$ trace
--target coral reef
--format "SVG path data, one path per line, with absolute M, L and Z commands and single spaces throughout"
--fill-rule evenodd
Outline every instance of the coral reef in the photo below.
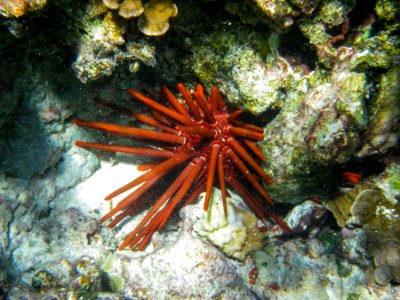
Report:
M 375 11 L 379 18 L 389 21 L 394 21 L 400 14 L 400 8 L 396 0 L 378 0 L 375 7 Z
M 399 274 L 400 245 L 399 238 L 399 105 L 400 9 L 398 0 L 235 0 L 231 1 L 71 0 L 12 0 L 0 2 L 0 206 L 0 299 L 65 299 L 162 299 L 166 298 L 233 299 L 400 299 Z M 262 147 L 268 159 L 263 166 L 274 182 L 264 187 L 277 203 L 274 208 L 291 229 L 290 235 L 272 221 L 260 222 L 229 189 L 228 218 L 224 216 L 221 196 L 213 192 L 208 215 L 202 201 L 185 206 L 166 223 L 163 231 L 155 233 L 145 251 L 115 251 L 121 239 L 136 228 L 147 212 L 135 214 L 112 230 L 97 223 L 100 217 L 115 207 L 115 203 L 102 201 L 103 196 L 123 179 L 142 175 L 131 166 L 149 164 L 147 159 L 111 153 L 95 154 L 72 146 L 75 140 L 98 140 L 106 144 L 110 136 L 90 131 L 78 131 L 71 121 L 74 115 L 87 119 L 99 117 L 128 126 L 139 127 L 138 120 L 124 118 L 120 112 L 94 105 L 91 99 L 105 99 L 117 106 L 128 106 L 124 92 L 127 87 L 133 87 L 158 100 L 160 83 L 185 82 L 192 85 L 200 81 L 207 87 L 219 86 L 229 109 L 242 109 L 242 120 L 264 129 L 265 140 Z M 141 28 L 155 23 L 167 29 L 166 17 L 148 9 L 165 5 L 167 14 L 176 14 L 175 2 L 180 14 L 168 19 L 169 31 L 158 37 L 148 36 Z M 360 184 L 342 175 L 344 171 L 361 173 Z M 143 114 L 143 106 L 135 105 L 135 111 Z M 125 141 L 131 146 L 138 147 L 138 141 Z
M 257 5 L 263 12 L 263 13 L 275 23 L 284 28 L 288 27 L 294 24 L 294 19 L 298 17 L 302 14 L 311 15 L 321 1 L 319 0 L 297 0 L 293 1 L 271 0 L 255 0 Z M 327 10 L 328 13 L 332 10 Z
M 170 0 L 152 0 L 143 4 L 141 0 L 125 0 L 121 2 L 118 0 L 103 0 L 104 5 L 110 9 L 117 10 L 119 15 L 126 19 L 134 18 L 141 16 L 138 20 L 138 27 L 141 32 L 149 36 L 159 36 L 165 34 L 169 28 L 169 19 L 177 16 L 178 12 L 177 6 Z
M 242 267 L 243 277 L 255 268 L 258 270 L 258 276 L 253 285 L 248 278 L 248 283 L 259 298 L 264 299 L 289 299 L 306 297 L 310 299 L 314 298 L 323 299 L 357 299 L 357 297 L 367 299 L 378 299 L 378 297 L 371 295 L 363 281 L 363 271 L 359 266 L 353 265 L 345 260 L 337 261 L 335 255 L 326 252 L 325 246 L 317 239 L 308 237 L 307 240 L 296 238 L 281 244 L 270 243 L 263 251 L 256 252 L 251 260 L 248 261 L 246 265 Z M 336 249 L 340 246 L 336 244 Z M 322 284 L 325 288 L 320 288 Z M 287 293 L 288 289 L 292 292 Z
M 376 283 L 380 285 L 386 285 L 392 280 L 399 282 L 400 252 L 400 206 L 397 199 L 400 194 L 400 187 L 398 184 L 400 176 L 398 165 L 394 164 L 387 168 L 381 177 L 375 178 L 374 182 L 359 184 L 351 191 L 327 202 L 326 206 L 333 214 L 339 226 L 343 227 L 346 226 L 351 228 L 355 226 L 362 227 L 367 236 L 367 248 L 369 252 L 374 258 L 374 267 L 367 272 L 367 279 L 369 284 Z M 386 195 L 382 192 L 379 186 L 385 187 Z
M 155 51 L 155 47 L 150 41 L 143 39 L 132 39 L 132 37 L 138 34 L 130 25 L 128 20 L 121 19 L 115 14 L 113 10 L 118 9 L 118 14 L 125 18 L 141 16 L 138 20 L 138 30 L 149 36 L 157 36 L 165 34 L 169 27 L 168 19 L 176 16 L 178 12 L 176 5 L 169 1 L 151 1 L 142 6 L 140 1 L 127 0 L 120 3 L 117 1 L 105 1 L 104 5 L 94 1 L 89 4 L 81 21 L 82 30 L 86 33 L 81 36 L 77 58 L 73 65 L 78 78 L 84 83 L 106 76 L 110 76 L 118 66 L 124 63 L 129 63 L 129 70 L 133 73 L 137 72 L 140 63 L 153 67 L 156 65 Z
M 1 1 L 0 4 L 0 15 L 6 17 L 10 18 L 14 17 L 18 18 L 28 14 L 42 9 L 46 6 L 47 2 L 47 0 L 7 0 L 5 1 Z
M 235 269 L 235 264 L 231 263 L 219 250 L 193 237 L 186 232 L 174 243 L 152 252 L 140 256 L 124 255 L 117 253 L 110 258 L 106 270 L 109 277 L 115 283 L 121 277 L 123 285 L 118 284 L 121 294 L 149 299 L 172 298 L 198 298 L 211 299 L 219 296 L 228 299 L 254 299 L 249 290 L 245 288 L 243 281 Z M 153 272 L 156 265 L 159 271 Z
M 87 13 L 84 18 L 83 23 L 86 34 L 82 36 L 77 58 L 73 65 L 78 78 L 84 83 L 106 76 L 111 75 L 115 68 L 122 63 L 126 62 L 130 63 L 130 70 L 136 72 L 138 63 L 140 62 L 151 66 L 155 66 L 155 47 L 144 41 L 133 42 L 133 41 L 126 42 L 124 36 L 126 32 L 126 24 L 117 18 L 113 13 L 101 8 L 102 7 L 92 3 L 87 9 Z
M 141 0 L 124 0 L 120 4 L 118 0 L 103 0 L 104 5 L 113 10 L 118 9 L 118 11 L 119 15 L 127 19 L 140 16 L 143 13 L 144 9 L 143 5 Z

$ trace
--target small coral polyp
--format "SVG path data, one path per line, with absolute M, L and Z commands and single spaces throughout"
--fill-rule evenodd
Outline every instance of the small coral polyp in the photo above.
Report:
M 163 105 L 135 90 L 127 89 L 130 95 L 150 108 L 152 116 L 136 113 L 114 104 L 100 100 L 103 105 L 124 113 L 147 125 L 154 126 L 154 130 L 144 129 L 107 123 L 74 119 L 75 124 L 130 138 L 146 139 L 150 145 L 143 148 L 119 145 L 112 145 L 77 141 L 76 145 L 84 148 L 146 156 L 166 159 L 159 163 L 148 165 L 141 165 L 137 168 L 145 173 L 108 195 L 104 200 L 109 200 L 127 191 L 134 190 L 119 202 L 112 210 L 101 219 L 101 223 L 111 220 L 108 225 L 111 229 L 123 220 L 139 211 L 148 198 L 153 198 L 157 191 L 158 182 L 167 174 L 175 169 L 179 170 L 176 177 L 166 189 L 159 192 L 158 198 L 143 219 L 125 239 L 119 249 L 128 247 L 142 250 L 148 243 L 155 231 L 160 231 L 165 225 L 170 216 L 179 206 L 188 204 L 195 200 L 200 193 L 205 192 L 204 211 L 208 210 L 213 186 L 217 185 L 221 191 L 224 213 L 227 214 L 227 185 L 240 195 L 259 218 L 266 220 L 271 217 L 287 231 L 291 230 L 282 220 L 267 208 L 274 203 L 264 188 L 263 183 L 271 184 L 272 180 L 264 171 L 261 165 L 266 159 L 255 142 L 263 139 L 263 128 L 238 121 L 241 110 L 229 112 L 221 94 L 216 87 L 211 88 L 210 95 L 206 95 L 201 84 L 197 85 L 195 91 L 191 92 L 181 83 L 177 87 L 182 97 L 183 103 L 165 86 L 161 88 L 168 104 Z M 242 177 L 252 186 L 249 190 L 243 183 Z

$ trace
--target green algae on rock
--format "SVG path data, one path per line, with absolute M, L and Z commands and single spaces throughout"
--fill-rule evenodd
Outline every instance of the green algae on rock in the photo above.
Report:
M 155 48 L 150 41 L 143 39 L 138 39 L 134 41 L 125 37 L 129 34 L 131 37 L 139 34 L 132 29 L 127 20 L 120 18 L 114 10 L 109 11 L 106 6 L 95 1 L 89 4 L 82 18 L 81 23 L 82 30 L 86 33 L 81 36 L 77 58 L 73 65 L 75 71 L 78 78 L 84 83 L 106 76 L 110 76 L 117 67 L 124 63 L 128 63 L 130 72 L 137 72 L 140 63 L 153 67 L 156 63 L 155 54 Z M 148 23 L 155 25 L 156 20 L 142 21 L 139 29 L 149 35 L 160 35 L 165 33 L 168 22 L 162 18 L 161 22 L 163 32 L 152 33 L 150 28 L 146 27 Z M 176 6 L 169 1 L 152 1 L 153 6 L 160 7 L 169 6 L 173 7 L 176 16 Z M 149 8 L 145 16 L 152 16 L 151 8 Z
M 296 68 L 276 52 L 279 45 L 279 35 L 271 34 L 267 40 L 260 34 L 256 32 L 250 32 L 241 28 L 227 28 L 225 29 L 205 34 L 192 48 L 194 54 L 188 63 L 197 75 L 206 86 L 218 85 L 221 91 L 226 94 L 227 98 L 255 114 L 259 114 L 268 109 L 274 109 L 282 107 L 285 100 L 285 90 L 290 89 L 301 75 L 303 71 L 300 67 Z
M 319 62 L 329 69 L 333 67 L 338 56 L 338 51 L 334 46 L 332 42 L 334 41 L 334 35 L 330 31 L 344 25 L 348 20 L 348 14 L 354 7 L 356 1 L 342 1 L 335 0 L 331 1 L 323 1 L 316 11 L 316 13 L 309 17 L 304 17 L 299 20 L 299 28 L 303 34 L 316 48 Z M 348 28 L 341 31 L 348 31 Z
M 365 129 L 365 112 L 364 93 L 365 77 L 363 73 L 349 72 L 345 69 L 338 69 L 331 75 L 326 72 L 314 71 L 297 83 L 300 88 L 287 95 L 286 104 L 273 121 L 265 127 L 265 140 L 262 144 L 262 148 L 268 159 L 268 170 L 274 179 L 274 184 L 270 186 L 269 190 L 276 200 L 294 202 L 304 199 L 321 189 L 333 176 L 331 166 L 335 164 L 345 163 L 353 156 L 359 143 L 361 130 Z M 328 185 L 324 192 L 329 193 Z
M 309 237 L 310 238 L 294 238 L 282 243 L 270 243 L 261 251 L 257 251 L 252 257 L 252 266 L 258 270 L 258 277 L 252 289 L 260 299 L 351 299 L 357 294 L 359 298 L 354 299 L 378 299 L 378 297 L 370 293 L 364 282 L 363 269 L 360 267 L 345 260 L 338 261 L 336 255 L 331 254 L 327 254 L 324 245 L 317 239 Z M 241 276 L 247 276 L 248 271 L 247 264 L 241 270 L 246 273 Z M 337 250 L 339 245 L 335 245 Z
M 375 8 L 375 11 L 379 18 L 384 19 L 388 21 L 395 21 L 400 15 L 400 8 L 399 4 L 397 0 L 377 0 Z
M 275 23 L 279 25 L 280 27 L 285 28 L 289 27 L 294 24 L 294 19 L 298 17 L 302 14 L 308 15 L 312 13 L 316 8 L 321 0 L 296 0 L 292 1 L 278 0 L 271 0 L 267 1 L 263 0 L 254 0 L 263 13 Z
M 399 78 L 400 74 L 400 67 L 393 67 L 387 71 L 387 73 L 380 76 L 380 80 L 377 98 L 373 102 L 370 106 L 369 113 L 369 121 L 368 128 L 363 135 L 362 140 L 363 146 L 356 156 L 363 157 L 379 153 L 384 153 L 397 144 L 400 137 L 400 82 Z

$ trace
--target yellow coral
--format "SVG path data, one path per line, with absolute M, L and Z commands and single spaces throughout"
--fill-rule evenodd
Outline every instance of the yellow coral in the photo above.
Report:
M 140 16 L 143 13 L 144 9 L 143 5 L 141 0 L 128 0 L 122 1 L 122 3 L 121 4 L 119 0 L 103 0 L 103 4 L 110 9 L 114 10 L 119 9 L 118 11 L 119 15 L 126 19 L 127 19 Z
M 383 233 L 389 238 L 390 237 L 397 239 L 400 233 L 400 205 L 391 201 L 384 196 L 381 191 L 369 183 L 363 183 L 355 186 L 354 190 L 333 200 L 329 200 L 326 204 L 327 209 L 331 211 L 335 217 L 339 226 L 354 225 L 361 226 L 366 230 Z
M 143 13 L 144 9 L 143 4 L 142 6 L 141 0 L 126 0 L 120 5 L 119 10 L 119 14 L 126 19 L 139 16 Z
M 109 8 L 112 9 L 118 9 L 119 5 L 119 0 L 103 0 L 104 5 Z
M 178 10 L 175 4 L 170 1 L 166 0 L 153 0 L 146 4 L 144 8 L 144 13 L 140 16 L 138 25 L 141 32 L 149 36 L 156 36 L 163 35 L 169 28 L 169 19 L 176 16 L 178 14 Z
M 122 45 L 126 42 L 125 41 L 123 37 L 123 31 L 120 26 L 119 26 L 115 17 L 111 12 L 109 12 L 105 15 L 104 20 L 104 33 L 107 38 L 111 41 L 117 45 Z
M 7 17 L 17 17 L 17 18 L 27 14 L 27 13 L 41 9 L 47 4 L 47 0 L 10 0 L 6 1 L 0 0 L 0 15 L 3 15 Z

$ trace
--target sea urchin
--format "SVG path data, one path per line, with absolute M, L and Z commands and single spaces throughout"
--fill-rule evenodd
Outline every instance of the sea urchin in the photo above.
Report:
M 154 195 L 150 189 L 156 187 L 160 179 L 174 169 L 180 169 L 178 175 L 166 189 L 161 191 L 160 195 L 143 219 L 127 237 L 119 248 L 121 250 L 128 246 L 142 250 L 149 241 L 154 232 L 161 230 L 174 210 L 182 203 L 186 204 L 191 202 L 202 192 L 206 192 L 204 210 L 208 210 L 213 185 L 217 183 L 221 191 L 224 210 L 226 215 L 226 184 L 241 196 L 258 217 L 266 221 L 268 217 L 273 219 L 287 231 L 291 229 L 266 207 L 274 203 L 263 186 L 263 182 L 271 184 L 272 180 L 264 171 L 259 162 L 265 162 L 265 157 L 255 142 L 263 139 L 263 128 L 243 123 L 238 120 L 241 110 L 229 113 L 221 95 L 216 87 L 211 88 L 211 94 L 206 96 L 200 83 L 196 86 L 196 90 L 192 93 L 180 83 L 177 87 L 183 98 L 183 103 L 165 86 L 160 87 L 167 101 L 167 105 L 163 105 L 132 89 L 128 89 L 129 94 L 149 107 L 152 112 L 152 116 L 132 112 L 115 104 L 99 100 L 104 105 L 128 114 L 137 120 L 155 128 L 157 130 L 150 130 L 114 124 L 74 119 L 75 124 L 96 129 L 125 137 L 149 140 L 153 145 L 144 148 L 77 141 L 76 145 L 84 148 L 141 155 L 166 159 L 162 163 L 138 166 L 145 173 L 108 195 L 105 199 L 109 200 L 129 190 L 134 189 L 129 195 L 124 198 L 107 214 L 101 219 L 101 223 L 112 219 L 108 226 L 112 228 L 125 218 L 136 213 L 142 206 L 140 199 L 146 200 Z M 250 190 L 242 184 L 242 176 L 252 186 Z

